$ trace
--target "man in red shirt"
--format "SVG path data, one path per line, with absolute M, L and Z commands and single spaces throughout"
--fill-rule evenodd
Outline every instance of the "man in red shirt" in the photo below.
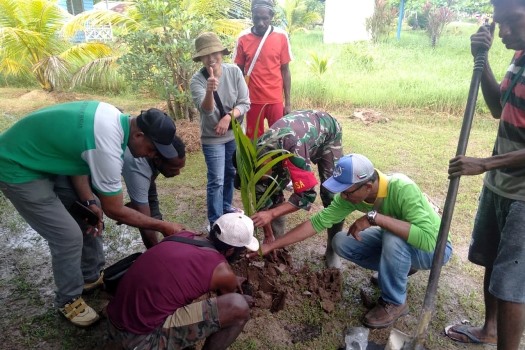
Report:
M 266 118 L 269 126 L 286 114 L 291 112 L 290 92 L 291 88 L 291 77 L 289 66 L 292 57 L 288 35 L 281 29 L 270 25 L 274 15 L 273 0 L 254 0 L 251 7 L 252 13 L 253 27 L 245 30 L 240 33 L 234 52 L 234 61 L 247 77 L 248 88 L 250 94 L 251 106 L 247 114 L 247 122 L 246 133 L 249 138 L 259 137 L 264 131 L 264 119 Z M 258 49 L 264 39 L 262 47 Z M 283 94 L 284 96 L 284 109 L 283 106 Z
M 110 338 L 122 345 L 126 349 L 185 349 L 202 339 L 206 339 L 203 349 L 225 349 L 233 343 L 243 329 L 250 316 L 250 308 L 254 300 L 249 296 L 236 293 L 241 281 L 234 273 L 229 263 L 242 256 L 246 249 L 257 252 L 260 244 L 253 235 L 254 226 L 252 220 L 246 216 L 238 213 L 228 213 L 220 217 L 214 224 L 207 239 L 197 236 L 193 232 L 184 231 L 172 237 L 168 237 L 145 252 L 136 260 L 120 281 L 114 297 L 107 306 Z M 193 302 L 202 296 L 213 291 L 219 296 Z

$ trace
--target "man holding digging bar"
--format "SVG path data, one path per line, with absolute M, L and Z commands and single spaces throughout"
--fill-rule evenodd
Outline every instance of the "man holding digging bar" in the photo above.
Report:
M 494 10 L 494 23 L 489 27 L 483 26 L 471 38 L 471 52 L 475 57 L 479 50 L 490 50 L 493 41 L 496 22 L 499 26 L 499 35 L 507 49 L 515 50 L 514 56 L 502 82 L 498 84 L 488 62 L 485 65 L 481 81 L 482 93 L 493 117 L 500 120 L 492 157 L 476 158 L 461 156 L 453 158 L 449 165 L 449 176 L 476 175 L 485 173 L 484 184 L 480 197 L 468 257 L 471 262 L 485 267 L 485 272 L 483 285 L 485 308 L 485 323 L 480 327 L 475 327 L 468 324 L 461 324 L 446 326 L 445 333 L 453 340 L 466 343 L 497 344 L 498 350 L 520 350 L 520 344 L 525 328 L 525 228 L 525 83 L 524 75 L 525 63 L 525 0 L 491 0 Z

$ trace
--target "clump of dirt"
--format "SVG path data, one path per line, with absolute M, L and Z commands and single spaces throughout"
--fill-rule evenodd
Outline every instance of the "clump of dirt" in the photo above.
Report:
M 361 120 L 365 125 L 368 125 L 374 123 L 388 123 L 390 120 L 386 117 L 383 116 L 381 112 L 371 109 L 363 109 L 359 110 L 355 110 L 351 117 L 352 118 Z
M 273 313 L 283 310 L 287 302 L 306 296 L 317 298 L 324 311 L 330 313 L 334 311 L 336 302 L 341 300 L 342 277 L 339 269 L 327 269 L 317 272 L 312 271 L 309 266 L 305 264 L 299 269 L 293 268 L 291 255 L 285 250 L 278 250 L 275 257 L 269 257 L 261 261 L 252 261 L 245 259 L 233 265 L 234 270 L 238 276 L 246 277 L 246 281 L 242 285 L 244 293 L 254 297 L 256 307 L 269 310 Z

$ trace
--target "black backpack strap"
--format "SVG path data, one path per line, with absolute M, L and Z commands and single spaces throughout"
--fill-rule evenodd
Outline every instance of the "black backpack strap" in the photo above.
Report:
M 173 241 L 181 243 L 189 244 L 201 247 L 206 247 L 214 249 L 216 249 L 214 245 L 210 242 L 203 240 L 197 240 L 185 237 L 175 236 L 177 235 L 173 235 L 164 238 L 163 241 Z
M 224 108 L 217 91 L 213 91 L 213 96 L 221 117 L 222 118 L 227 114 Z M 206 80 L 209 78 L 209 74 L 206 68 L 204 66 L 200 71 L 203 76 L 204 76 Z M 229 128 L 230 130 L 232 127 L 231 122 Z

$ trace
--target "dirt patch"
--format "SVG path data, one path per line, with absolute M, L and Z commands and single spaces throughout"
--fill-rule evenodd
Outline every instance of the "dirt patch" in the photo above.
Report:
M 387 117 L 383 116 L 381 112 L 377 110 L 371 109 L 356 109 L 352 115 L 351 118 L 357 119 L 361 121 L 366 125 L 368 125 L 374 123 L 387 123 L 390 121 Z
M 342 278 L 340 270 L 336 269 L 326 269 L 315 273 L 306 263 L 299 269 L 293 267 L 291 254 L 285 250 L 278 250 L 275 258 L 270 256 L 261 261 L 251 261 L 244 259 L 234 265 L 234 270 L 238 276 L 246 277 L 246 281 L 243 285 L 243 292 L 254 297 L 256 307 L 276 312 L 283 310 L 287 303 L 297 303 L 303 296 L 320 303 L 323 309 L 329 313 L 334 311 L 335 305 L 341 298 Z
M 200 136 L 201 132 L 200 129 L 200 125 L 198 121 L 194 121 L 192 122 L 188 120 L 176 120 L 177 131 L 177 135 L 185 142 L 187 152 L 195 152 L 201 150 L 201 141 Z

